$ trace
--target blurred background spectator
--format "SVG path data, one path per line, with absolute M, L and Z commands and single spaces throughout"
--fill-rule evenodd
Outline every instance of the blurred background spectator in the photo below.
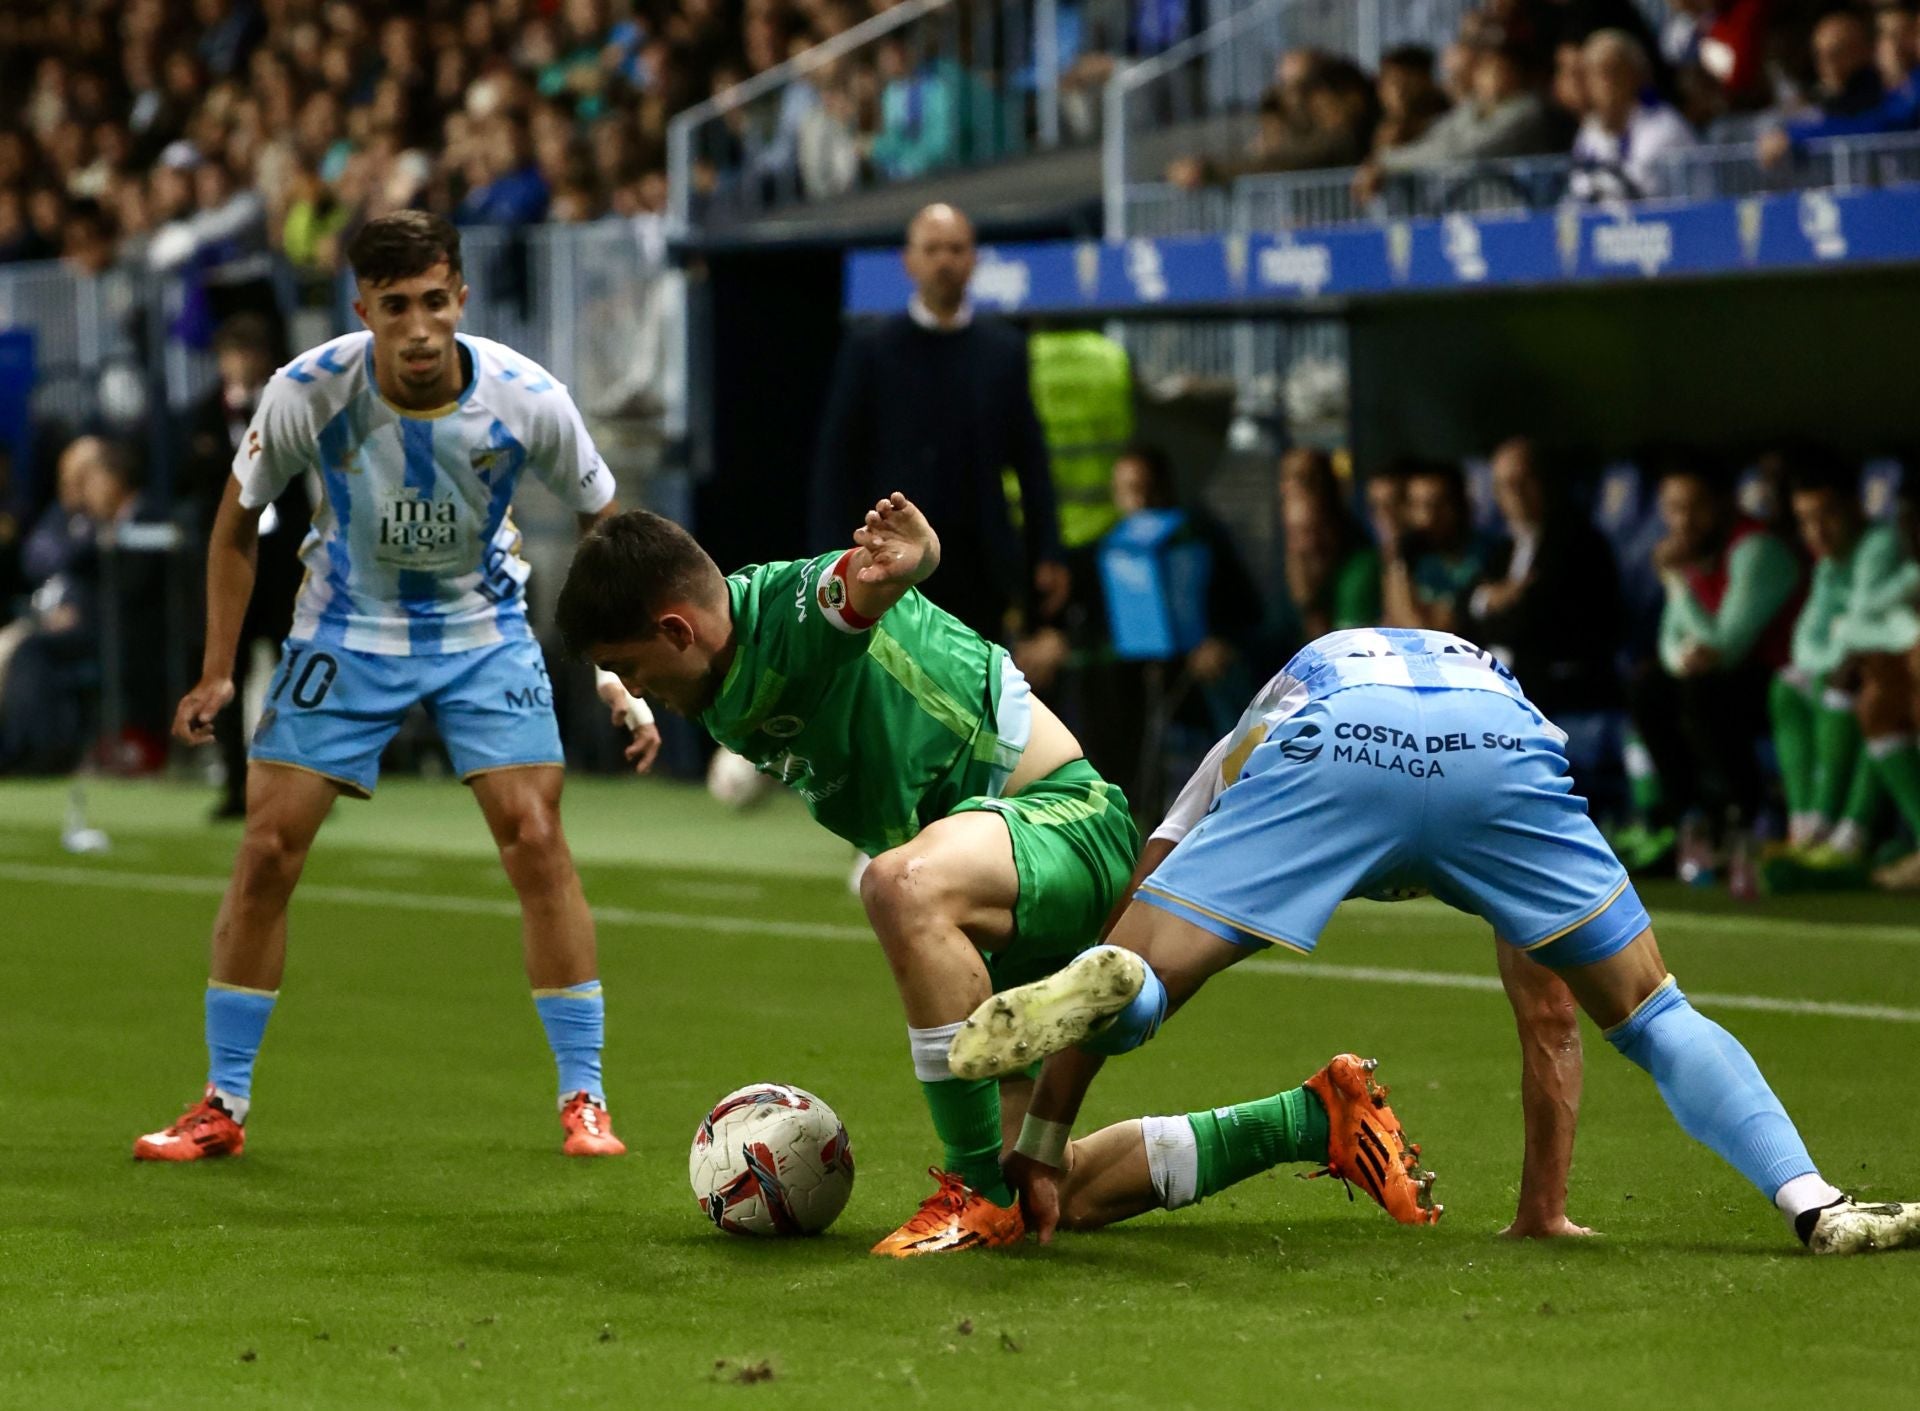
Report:
M 1485 573 L 1488 551 L 1474 531 L 1464 472 L 1458 464 L 1420 461 L 1407 468 L 1403 519 L 1391 552 L 1384 555 L 1381 585 L 1382 619 L 1385 625 L 1445 631 L 1460 631 L 1467 617 L 1467 597 Z
M 255 585 L 243 622 L 235 662 L 234 689 L 243 706 L 222 712 L 215 720 L 215 736 L 223 766 L 222 793 L 214 811 L 217 818 L 242 818 L 245 814 L 246 694 L 258 670 L 269 670 L 291 625 L 292 609 L 304 569 L 298 556 L 320 491 L 298 476 L 262 514 L 258 526 Z M 240 314 L 221 326 L 214 339 L 220 382 L 188 415 L 182 428 L 175 515 L 191 524 L 197 542 L 207 534 L 262 393 L 277 364 L 278 347 L 271 323 L 258 314 Z
M 1659 159 L 1695 145 L 1695 135 L 1676 110 L 1653 91 L 1653 68 L 1649 54 L 1634 37 L 1620 30 L 1603 30 L 1590 37 L 1579 50 L 1586 115 L 1573 146 L 1574 171 L 1570 179 L 1569 196 L 1580 201 L 1638 199 L 1663 194 L 1666 185 Z
M 1753 862 L 1742 850 L 1765 797 L 1765 779 L 1757 749 L 1765 735 L 1768 680 L 1786 662 L 1802 581 L 1800 561 L 1781 536 L 1738 512 L 1729 478 L 1697 459 L 1666 466 L 1659 483 L 1659 511 L 1667 533 L 1653 552 L 1665 593 L 1657 666 L 1634 682 L 1632 705 L 1635 727 L 1657 769 L 1662 794 L 1648 821 L 1654 827 L 1679 829 L 1681 876 L 1686 880 L 1711 880 L 1723 862 L 1743 874 Z M 1742 876 L 1730 878 L 1745 892 L 1750 882 Z
M 122 527 L 152 516 L 138 493 L 131 455 L 125 446 L 96 436 L 82 436 L 62 451 L 58 471 L 59 498 L 30 536 L 23 558 L 32 598 L 28 612 L 0 633 L 0 772 L 62 772 L 79 762 L 100 686 L 104 613 L 117 613 L 118 669 L 124 684 L 129 726 L 149 741 L 145 754 L 158 760 L 154 745 L 172 708 L 167 698 L 164 567 L 156 555 L 117 554 L 110 572 L 106 560 Z

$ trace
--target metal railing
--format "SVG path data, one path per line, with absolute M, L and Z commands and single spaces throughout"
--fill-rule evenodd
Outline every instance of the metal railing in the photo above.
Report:
M 1348 57 L 1369 73 L 1377 71 L 1382 55 L 1396 46 L 1418 42 L 1438 51 L 1456 37 L 1467 14 L 1481 7 L 1473 0 L 1252 0 L 1186 41 L 1120 71 L 1105 91 L 1103 174 L 1107 238 L 1175 232 L 1168 222 L 1208 213 L 1214 208 L 1204 200 L 1184 202 L 1161 182 L 1169 156 L 1222 157 L 1244 153 L 1257 132 L 1260 101 L 1273 87 L 1280 58 L 1289 51 L 1307 49 Z M 1328 172 L 1272 181 L 1268 204 L 1290 201 L 1323 222 L 1356 218 Z M 1490 187 L 1458 196 L 1454 209 L 1508 209 L 1525 201 Z M 1636 0 L 1656 29 L 1668 15 L 1668 0 Z M 1183 136 L 1186 146 L 1171 150 L 1168 143 Z
M 1131 235 L 1168 235 L 1306 228 L 1384 220 L 1544 209 L 1564 201 L 1577 166 L 1569 156 L 1553 156 L 1452 163 L 1390 177 L 1370 201 L 1356 199 L 1354 168 L 1241 177 L 1228 189 L 1189 190 L 1161 182 L 1136 182 L 1119 193 L 1122 228 Z M 1705 146 L 1668 154 L 1657 166 L 1657 200 L 1705 200 L 1814 189 L 1851 190 L 1920 181 L 1920 132 L 1816 140 L 1774 168 L 1760 166 L 1752 144 Z
M 746 220 L 790 205 L 1055 147 L 1062 141 L 1060 12 L 1057 0 L 905 0 L 868 20 L 676 115 L 668 129 L 669 212 L 676 236 L 710 223 Z

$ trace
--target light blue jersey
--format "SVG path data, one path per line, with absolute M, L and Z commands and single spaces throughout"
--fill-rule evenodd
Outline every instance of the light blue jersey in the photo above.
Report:
M 529 572 L 509 510 L 523 472 L 529 471 L 575 512 L 593 513 L 611 501 L 615 485 L 565 388 L 537 365 L 490 339 L 458 335 L 472 372 L 456 402 L 429 414 L 406 411 L 385 400 L 374 382 L 372 333 L 363 331 L 335 339 L 293 360 L 270 380 L 234 465 L 242 505 L 253 510 L 270 504 L 294 478 L 312 469 L 320 474 L 324 494 L 301 554 L 308 571 L 297 598 L 291 640 L 379 655 L 428 657 L 530 638 L 523 587 Z
M 1483 649 L 1447 633 L 1380 628 L 1333 633 L 1305 647 L 1255 698 L 1233 731 L 1216 745 L 1153 837 L 1179 844 L 1137 895 L 1233 943 L 1311 950 L 1340 900 L 1352 897 L 1391 901 L 1427 894 L 1490 920 L 1500 938 L 1555 964 L 1589 964 L 1626 946 L 1647 924 L 1646 913 L 1574 789 L 1563 752 L 1565 736 L 1533 707 L 1510 672 Z

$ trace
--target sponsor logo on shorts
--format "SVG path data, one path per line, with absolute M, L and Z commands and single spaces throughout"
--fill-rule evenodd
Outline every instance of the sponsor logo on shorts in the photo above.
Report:
M 1281 755 L 1290 763 L 1309 763 L 1318 758 L 1324 748 L 1324 742 L 1318 738 L 1321 733 L 1319 725 L 1308 723 L 1280 744 Z

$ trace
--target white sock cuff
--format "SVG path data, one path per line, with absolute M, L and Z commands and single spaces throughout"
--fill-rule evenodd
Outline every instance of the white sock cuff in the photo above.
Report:
M 214 1095 L 237 1123 L 244 1124 L 250 1108 L 250 1100 L 230 1093 L 216 1086 L 213 1090 Z
M 1876 736 L 1865 742 L 1866 752 L 1872 759 L 1885 759 L 1913 747 L 1916 741 L 1915 736 L 1906 734 Z
M 1174 1210 L 1195 1203 L 1198 1198 L 1198 1150 L 1192 1127 L 1186 1117 L 1153 1116 L 1139 1119 L 1153 1185 L 1165 1209 Z
M 964 1020 L 931 1028 L 908 1028 L 910 1050 L 916 1078 L 924 1082 L 934 1082 L 954 1079 L 954 1075 L 948 1064 L 948 1053 L 954 1038 L 963 1026 Z
M 1799 1175 L 1787 1181 L 1774 1195 L 1776 1205 L 1791 1224 L 1805 1211 L 1821 1208 L 1844 1198 L 1844 1194 L 1828 1182 L 1817 1172 Z

